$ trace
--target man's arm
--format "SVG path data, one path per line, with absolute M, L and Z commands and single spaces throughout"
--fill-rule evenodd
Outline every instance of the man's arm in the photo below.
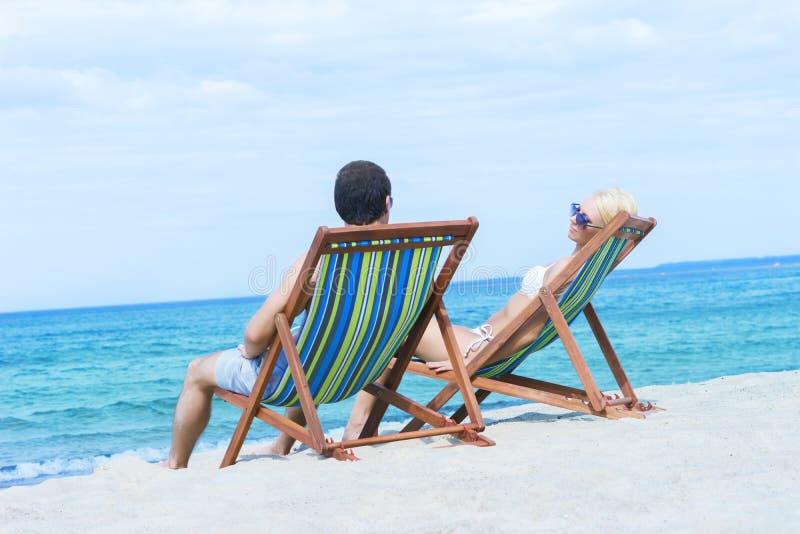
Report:
M 290 292 L 294 286 L 305 258 L 307 254 L 302 254 L 294 263 L 284 275 L 279 286 L 270 294 L 261 307 L 251 318 L 246 328 L 244 336 L 244 344 L 240 351 L 245 358 L 251 359 L 260 356 L 270 344 L 275 335 L 276 330 L 275 323 L 275 318 L 277 314 L 284 310 L 288 302 Z

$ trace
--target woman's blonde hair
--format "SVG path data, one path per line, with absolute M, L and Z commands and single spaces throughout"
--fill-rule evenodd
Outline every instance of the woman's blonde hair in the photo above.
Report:
M 605 225 L 615 216 L 621 211 L 625 211 L 631 215 L 637 215 L 637 205 L 633 196 L 629 193 L 619 188 L 612 188 L 601 190 L 594 193 L 592 197 Z

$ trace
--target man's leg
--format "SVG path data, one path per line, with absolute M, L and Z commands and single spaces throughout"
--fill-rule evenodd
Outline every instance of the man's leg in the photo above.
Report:
M 189 458 L 197 441 L 207 425 L 210 417 L 213 390 L 216 385 L 214 373 L 215 366 L 220 353 L 215 353 L 194 360 L 189 364 L 182 391 L 176 406 L 173 423 L 172 446 L 166 463 L 168 468 L 175 469 L 187 467 Z

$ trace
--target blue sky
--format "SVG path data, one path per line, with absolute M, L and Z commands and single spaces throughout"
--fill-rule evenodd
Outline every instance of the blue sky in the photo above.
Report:
M 642 214 L 657 217 L 660 226 L 625 263 L 633 268 L 675 261 L 800 253 L 796 232 L 800 133 L 799 10 L 797 2 L 459 1 L 385 3 L 363 2 L 92 2 L 58 1 L 0 3 L 0 311 L 249 295 L 269 287 L 279 271 L 306 248 L 317 225 L 337 225 L 331 190 L 336 170 L 352 159 L 370 159 L 382 165 L 393 180 L 394 222 L 479 216 L 481 226 L 463 276 L 510 275 L 567 254 L 567 205 L 602 187 L 621 186 L 636 194 Z

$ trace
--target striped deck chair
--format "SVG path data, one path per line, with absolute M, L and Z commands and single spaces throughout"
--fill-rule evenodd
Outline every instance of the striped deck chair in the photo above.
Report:
M 645 413 L 656 408 L 648 403 L 640 403 L 590 301 L 606 277 L 656 225 L 656 220 L 630 216 L 622 211 L 606 225 L 603 230 L 583 246 L 555 279 L 545 285 L 521 314 L 495 336 L 468 366 L 472 384 L 477 390 L 476 397 L 479 403 L 494 392 L 590 414 L 611 418 L 632 417 L 643 418 Z M 561 340 L 584 389 L 579 389 L 512 374 L 514 370 L 530 355 L 552 343 L 556 338 Z M 568 325 L 582 312 L 585 316 L 621 391 L 621 395 L 607 395 L 599 390 Z M 428 408 L 438 410 L 455 394 L 455 377 L 449 372 L 435 373 L 421 363 L 413 362 L 407 368 L 408 372 L 447 381 L 448 385 L 428 404 Z M 529 325 L 541 322 L 542 313 L 548 317 L 536 340 L 518 349 L 518 340 Z M 402 430 L 409 431 L 421 428 L 425 422 L 415 418 Z M 451 416 L 454 421 L 463 420 L 465 412 L 463 406 Z M 487 365 L 497 354 L 510 354 Z M 555 296 L 561 294 L 558 302 Z
M 244 410 L 220 467 L 234 464 L 253 420 L 258 418 L 314 449 L 320 454 L 341 459 L 355 459 L 349 447 L 444 434 L 450 434 L 473 444 L 489 445 L 493 442 L 477 433 L 483 430 L 483 421 L 462 360 L 441 298 L 479 224 L 474 217 L 467 220 L 435 223 L 380 225 L 367 227 L 319 228 L 284 310 L 276 316 L 277 335 L 268 351 L 249 398 L 217 387 L 215 394 Z M 393 357 L 408 362 L 433 314 L 454 349 L 451 356 L 470 418 L 470 424 L 460 425 L 396 392 L 399 382 L 370 386 L 384 371 Z M 337 402 L 352 396 L 366 386 L 375 395 L 431 425 L 431 429 L 338 442 L 325 439 L 315 405 Z M 301 407 L 308 427 L 300 426 L 266 406 Z M 278 358 L 283 354 L 289 364 L 273 391 L 268 391 L 267 386 Z M 293 334 L 289 326 L 303 310 L 308 311 L 298 333 Z M 451 250 L 437 273 L 440 256 L 447 247 Z

